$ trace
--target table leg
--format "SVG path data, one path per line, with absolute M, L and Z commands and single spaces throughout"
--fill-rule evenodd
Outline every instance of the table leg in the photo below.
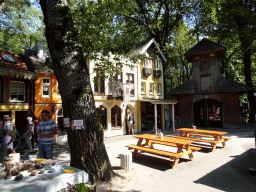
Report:
M 172 169 L 176 167 L 178 165 L 179 159 L 178 157 L 178 159 L 174 159 L 174 160 L 173 164 Z
M 191 161 L 195 159 L 194 158 L 192 152 L 189 154 L 188 155 Z M 185 147 L 187 151 L 190 150 L 189 147 L 189 145 L 186 145 Z
M 154 149 L 153 145 L 150 139 L 148 142 L 148 144 L 149 148 Z
M 137 146 L 141 146 L 142 140 L 144 140 L 140 138 L 138 142 L 137 141 Z M 138 152 L 138 149 L 135 149 L 133 153 L 134 158 Z
M 212 152 L 214 152 L 216 148 L 216 144 L 213 144 Z

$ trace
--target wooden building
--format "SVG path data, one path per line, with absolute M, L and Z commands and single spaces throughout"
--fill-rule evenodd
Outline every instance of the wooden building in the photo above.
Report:
M 24 58 L 24 55 L 20 55 L 15 53 L 2 50 L 0 50 L 0 119 L 6 114 L 10 116 L 12 122 L 16 127 L 21 134 L 25 132 L 27 121 L 27 116 L 33 116 L 33 103 L 34 91 L 33 86 L 34 82 L 38 77 L 37 73 L 27 64 Z
M 192 62 L 193 68 L 193 78 L 189 80 L 185 83 L 175 88 L 166 94 L 178 97 L 179 103 L 177 108 L 178 110 L 178 115 L 181 119 L 181 123 L 180 127 L 190 127 L 194 125 L 201 127 L 214 127 L 233 128 L 237 128 L 242 121 L 242 119 L 238 97 L 239 94 L 243 94 L 250 91 L 254 91 L 253 88 L 246 85 L 243 85 L 223 77 L 219 76 L 219 59 L 226 54 L 226 48 L 222 46 L 204 38 L 201 41 L 186 52 L 185 56 L 188 62 Z

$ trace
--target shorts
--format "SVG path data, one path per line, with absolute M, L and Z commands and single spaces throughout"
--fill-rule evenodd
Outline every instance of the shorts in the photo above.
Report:
M 53 148 L 54 144 L 53 143 L 51 144 L 45 144 L 39 143 L 39 154 L 40 158 L 51 159 L 53 159 Z

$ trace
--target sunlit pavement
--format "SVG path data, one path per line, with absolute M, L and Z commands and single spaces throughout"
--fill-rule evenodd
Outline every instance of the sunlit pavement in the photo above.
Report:
M 137 157 L 133 159 L 133 168 L 137 175 L 137 183 L 131 187 L 130 191 L 152 192 L 159 191 L 170 191 L 175 192 L 186 191 L 194 192 L 207 191 L 240 191 L 256 191 L 256 186 L 250 182 L 233 168 L 236 162 L 243 164 L 242 158 L 246 157 L 247 153 L 254 151 L 255 146 L 255 142 L 253 129 L 249 129 L 243 130 L 239 129 L 233 130 L 223 130 L 228 132 L 227 136 L 233 138 L 226 142 L 226 147 L 222 148 L 221 144 L 218 144 L 219 147 L 213 152 L 209 152 L 206 150 L 193 153 L 194 157 L 194 161 L 189 161 L 188 157 L 184 156 L 176 168 L 172 170 L 171 167 L 172 160 L 153 155 L 146 153 L 140 153 Z M 105 138 L 105 144 L 112 166 L 120 166 L 120 161 L 119 154 L 129 152 L 125 145 L 137 143 L 137 139 L 130 135 L 126 136 L 118 136 L 110 138 Z M 69 165 L 70 157 L 67 147 L 67 143 L 60 147 L 67 148 L 60 153 L 56 153 L 55 158 L 56 159 Z M 168 131 L 163 131 L 165 135 L 178 135 L 178 132 Z M 170 150 L 163 146 L 156 145 L 159 149 L 166 150 Z

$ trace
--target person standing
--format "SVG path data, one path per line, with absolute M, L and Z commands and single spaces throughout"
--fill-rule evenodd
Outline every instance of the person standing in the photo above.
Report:
M 10 150 L 13 152 L 15 152 L 14 149 L 10 148 L 7 149 L 8 146 L 12 143 L 13 143 L 14 140 L 16 136 L 12 133 L 12 131 L 5 129 L 1 128 L 3 129 L 0 129 L 0 163 L 3 163 L 4 159 L 4 156 L 5 158 L 7 152 Z M 5 144 L 5 139 L 6 137 L 10 137 L 9 143 Z
M 133 116 L 130 110 L 129 109 L 128 107 L 126 110 L 126 115 L 128 130 L 128 134 L 134 134 L 133 125 Z
M 42 158 L 49 159 L 53 159 L 53 153 L 54 139 L 54 135 L 58 134 L 57 133 L 57 126 L 55 122 L 51 119 L 49 119 L 50 112 L 47 110 L 43 110 L 41 113 L 42 120 L 37 127 L 37 131 L 39 140 L 39 156 Z
M 41 116 L 38 117 L 40 118 L 35 119 L 34 124 L 35 125 L 34 129 L 34 133 L 32 137 L 32 148 L 34 148 L 37 150 L 39 149 L 38 146 L 38 138 L 37 131 L 37 127 L 41 121 Z M 36 143 L 36 146 L 34 147 L 34 143 Z
M 4 125 L 3 129 L 5 129 L 12 132 L 13 131 L 13 127 L 14 127 L 11 121 L 11 119 L 9 115 L 4 115 L 3 118 Z M 4 151 L 6 152 L 5 155 L 6 157 L 8 154 L 7 152 L 9 148 L 10 149 L 13 151 L 14 151 L 13 146 L 13 142 L 12 142 L 8 145 L 7 145 L 10 141 L 11 140 L 11 136 L 7 135 L 5 138 L 4 144 L 8 146 L 5 147 L 8 149 Z
M 29 151 L 29 152 L 33 152 L 32 151 L 31 139 L 34 132 L 34 123 L 32 121 L 32 117 L 27 117 L 27 128 L 25 133 L 24 134 L 25 138 L 25 142 L 27 147 Z

